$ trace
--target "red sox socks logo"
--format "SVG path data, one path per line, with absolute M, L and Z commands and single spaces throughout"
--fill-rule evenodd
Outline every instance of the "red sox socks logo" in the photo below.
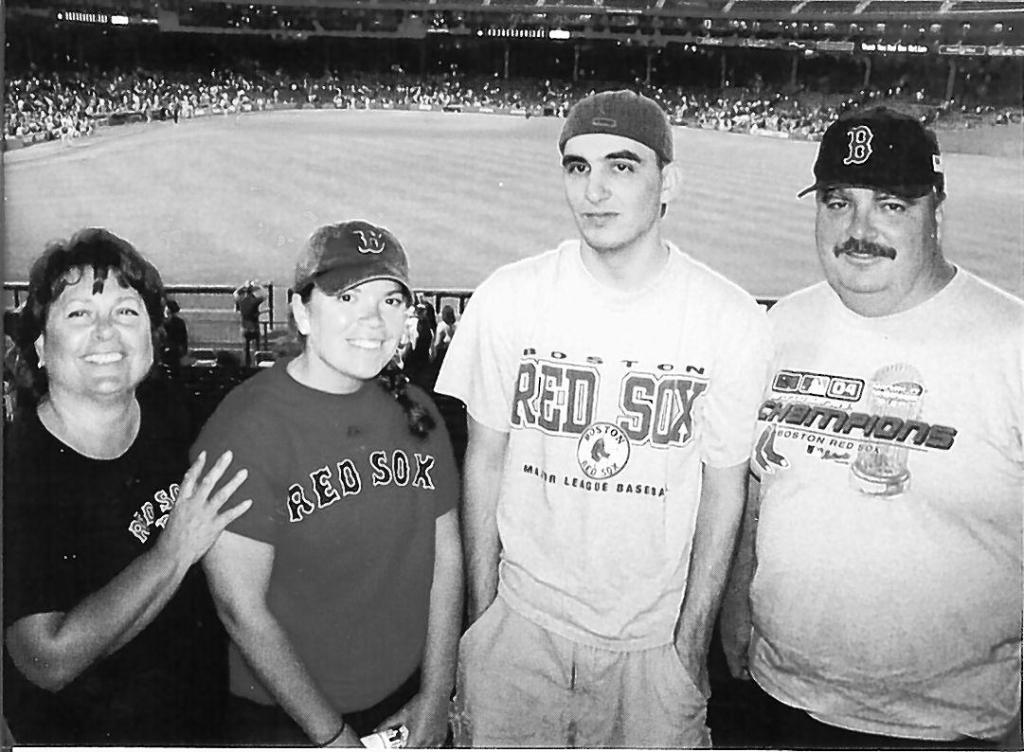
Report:
M 596 479 L 606 479 L 612 477 L 622 470 L 628 462 L 630 454 L 630 444 L 626 435 L 619 427 L 607 422 L 599 422 L 589 425 L 581 436 L 577 446 L 577 460 L 581 468 L 588 477 Z
M 873 138 L 873 134 L 870 128 L 864 125 L 858 125 L 849 129 L 847 133 L 849 138 L 848 153 L 844 159 L 843 164 L 848 165 L 852 164 L 859 165 L 865 164 L 873 152 L 871 145 Z
M 362 254 L 378 254 L 383 252 L 385 247 L 385 242 L 383 234 L 379 232 L 370 230 L 354 230 L 353 232 L 359 239 L 359 244 L 357 247 L 357 251 Z

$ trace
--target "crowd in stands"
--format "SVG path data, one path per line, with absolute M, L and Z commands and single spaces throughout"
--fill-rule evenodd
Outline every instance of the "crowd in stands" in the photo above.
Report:
M 277 108 L 311 107 L 320 108 L 421 107 L 510 109 L 533 115 L 563 116 L 573 102 L 595 90 L 624 86 L 623 82 L 575 82 L 465 75 L 455 69 L 443 75 L 410 75 L 397 67 L 386 74 L 329 73 L 319 77 L 265 71 L 254 65 L 243 65 L 240 69 L 197 72 L 113 71 L 44 72 L 37 70 L 9 73 L 5 94 L 4 137 L 31 143 L 42 140 L 69 139 L 92 132 L 96 125 L 121 119 L 178 121 L 206 114 L 226 114 Z M 926 102 L 921 92 L 904 92 L 901 88 L 864 90 L 853 95 L 825 97 L 804 92 L 785 93 L 765 87 L 758 81 L 753 86 L 711 91 L 680 87 L 653 87 L 635 81 L 632 85 L 660 102 L 675 122 L 695 127 L 744 132 L 771 132 L 816 139 L 839 111 L 864 102 L 898 100 L 915 106 L 929 124 L 958 126 L 982 120 L 993 123 L 1021 123 L 1021 108 L 968 107 L 952 102 Z
M 459 316 L 451 305 L 443 305 L 439 315 L 433 304 L 429 301 L 420 299 L 414 307 L 414 315 L 409 318 L 407 326 L 407 343 L 398 351 L 403 370 L 413 383 L 432 391 L 442 361 L 457 327 Z
M 10 72 L 6 84 L 4 133 L 6 137 L 51 140 L 90 133 L 98 123 L 112 117 L 132 115 L 146 120 L 191 118 L 199 112 L 237 110 L 252 102 L 249 95 L 264 91 L 268 82 L 265 76 L 250 78 L 238 72 L 213 71 L 202 74 L 163 73 L 144 71 L 103 71 L 90 69 L 82 71 L 57 73 L 32 70 L 22 73 Z

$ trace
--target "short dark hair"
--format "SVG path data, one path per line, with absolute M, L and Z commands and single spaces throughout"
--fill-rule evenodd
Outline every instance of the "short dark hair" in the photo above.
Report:
M 127 241 L 102 228 L 84 228 L 68 239 L 51 242 L 32 266 L 29 277 L 28 297 L 19 319 L 15 340 L 18 350 L 16 377 L 19 388 L 19 408 L 27 399 L 33 407 L 48 391 L 48 379 L 45 371 L 39 365 L 35 342 L 45 330 L 49 310 L 68 286 L 76 283 L 90 267 L 97 281 L 106 280 L 111 274 L 122 287 L 134 289 L 141 297 L 150 320 L 150 327 L 155 352 L 159 352 L 166 301 L 165 291 L 159 272 Z M 80 275 L 77 279 L 70 275 L 77 270 Z

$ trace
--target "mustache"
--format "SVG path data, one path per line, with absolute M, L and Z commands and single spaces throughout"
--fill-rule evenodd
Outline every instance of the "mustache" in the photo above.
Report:
M 894 248 L 869 241 L 849 238 L 842 243 L 835 246 L 833 250 L 834 255 L 838 258 L 841 254 L 863 254 L 887 258 L 891 260 L 895 260 L 897 253 Z

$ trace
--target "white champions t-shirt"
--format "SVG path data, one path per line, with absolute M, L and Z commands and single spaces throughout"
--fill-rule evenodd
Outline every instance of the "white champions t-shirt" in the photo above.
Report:
M 1003 734 L 1021 705 L 1022 515 L 1024 503 L 1024 304 L 961 269 L 943 291 L 914 309 L 887 317 L 865 318 L 851 312 L 824 282 L 782 300 L 770 311 L 777 349 L 771 383 L 761 410 L 754 465 L 762 477 L 762 501 L 756 546 L 757 567 L 752 586 L 754 628 L 750 670 L 760 685 L 781 701 L 805 709 L 822 722 L 863 732 L 925 739 L 984 738 Z

